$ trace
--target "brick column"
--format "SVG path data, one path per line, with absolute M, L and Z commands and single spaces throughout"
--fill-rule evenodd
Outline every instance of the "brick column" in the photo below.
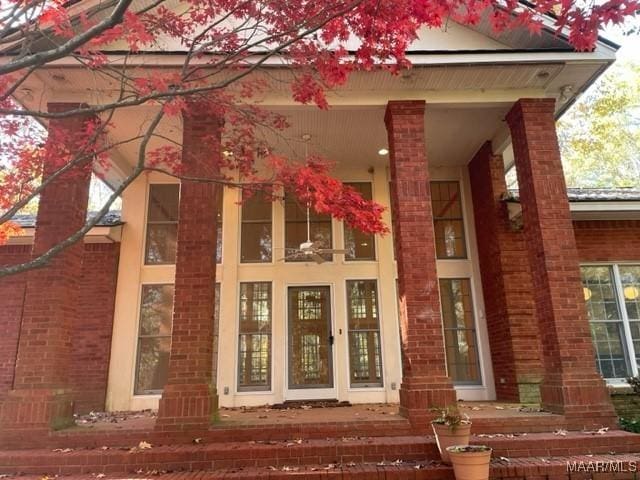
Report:
M 555 127 L 553 99 L 520 99 L 513 107 L 506 118 L 510 128 L 515 157 L 526 236 L 533 281 L 533 294 L 541 336 L 545 375 L 541 387 L 542 404 L 547 410 L 564 414 L 572 427 L 615 424 L 615 416 L 605 384 L 595 367 L 593 346 L 582 292 L 577 252 Z
M 495 383 L 496 392 L 498 400 L 537 404 L 540 400 L 539 387 L 542 377 L 542 369 L 539 334 L 532 293 L 532 281 L 524 232 L 513 228 L 509 222 L 507 206 L 502 199 L 507 190 L 502 156 L 493 154 L 491 143 L 487 142 L 481 147 L 468 166 L 472 193 L 478 252 Z
M 216 263 L 216 192 L 219 187 L 211 183 L 183 181 L 181 185 L 178 228 L 172 337 L 168 380 L 160 401 L 156 430 L 202 430 L 207 428 L 216 414 L 217 402 L 215 374 L 212 370 L 214 331 L 214 306 Z M 220 142 L 220 120 L 205 115 L 187 114 L 183 122 L 183 175 L 213 179 L 216 174 L 221 153 Z
M 392 199 L 392 218 L 398 275 L 403 378 L 400 393 L 401 414 L 408 417 L 414 427 L 424 429 L 428 428 L 428 420 L 435 415 L 429 408 L 445 406 L 456 402 L 456 396 L 451 381 L 447 376 L 439 293 L 436 266 L 435 241 L 430 196 L 429 176 L 425 145 L 424 122 L 425 101 L 389 101 L 384 119 L 387 127 L 390 156 Z
M 78 291 L 84 247 L 82 240 L 51 259 L 46 267 L 28 272 L 13 386 L 9 392 L 0 413 L 0 429 L 7 433 L 13 430 L 44 430 L 61 428 L 72 423 L 73 405 L 69 380 L 73 327 L 77 315 Z M 90 161 L 65 173 L 50 183 L 40 195 L 33 249 L 33 256 L 38 256 L 82 227 L 86 217 L 90 179 Z M 58 142 L 55 148 L 60 150 L 62 141 L 69 142 L 64 147 L 71 152 L 78 137 L 74 134 L 81 134 L 86 116 L 77 116 L 70 118 L 51 120 L 49 126 L 49 142 Z M 49 112 L 59 112 L 80 107 L 78 104 L 49 104 Z M 43 178 L 47 178 L 60 167 L 52 160 L 44 164 Z

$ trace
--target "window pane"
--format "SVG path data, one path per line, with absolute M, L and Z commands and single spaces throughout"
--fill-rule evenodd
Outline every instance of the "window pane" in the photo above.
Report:
M 148 337 L 139 339 L 138 354 L 138 361 L 135 392 L 136 395 L 159 393 L 167 382 L 171 337 Z
M 349 342 L 350 374 L 351 386 L 382 386 L 382 379 L 381 351 L 377 299 L 377 285 L 375 280 L 358 280 L 347 282 Z
M 149 195 L 145 255 L 145 264 L 171 264 L 175 263 L 177 227 L 179 204 L 179 184 L 154 184 L 149 186 Z
M 624 335 L 622 322 L 615 291 L 613 277 L 613 270 L 611 266 L 587 266 L 581 268 L 583 291 L 595 349 L 597 367 L 604 378 L 625 378 L 629 372 L 624 345 Z
M 177 235 L 177 223 L 171 223 L 167 224 L 163 223 L 161 224 L 148 224 L 147 228 L 146 251 L 146 264 L 174 264 L 176 257 Z
M 140 316 L 140 336 L 170 336 L 172 327 L 172 315 L 174 288 L 173 285 L 144 285 L 142 288 L 142 298 Z
M 466 248 L 461 199 L 459 183 L 454 181 L 446 182 L 441 181 L 431 182 L 431 195 L 434 224 L 436 248 L 437 258 L 443 259 L 450 258 L 466 258 Z
M 357 229 L 353 229 L 345 225 L 344 230 L 344 239 L 346 252 L 345 257 L 346 260 L 375 260 L 375 240 L 374 235 L 361 232 Z M 365 200 L 372 200 L 372 188 L 370 183 L 348 183 L 348 185 L 355 189 Z
M 241 256 L 241 261 L 246 263 L 253 262 L 271 262 L 272 256 L 272 202 L 261 194 L 257 194 L 244 202 L 242 206 Z
M 149 199 L 148 222 L 178 222 L 179 198 L 179 184 L 152 184 L 149 189 Z
M 285 198 L 285 247 L 292 250 L 286 250 L 287 254 L 291 254 L 295 248 L 296 251 L 301 244 L 307 241 L 306 207 L 299 205 L 297 201 L 288 194 Z M 312 242 L 317 242 L 320 248 L 332 248 L 332 242 L 331 219 L 330 215 L 319 215 L 310 208 L 310 238 Z M 302 256 L 300 258 L 288 259 L 286 261 L 308 261 Z M 329 261 L 333 260 L 331 254 L 326 254 L 322 257 Z
M 640 265 L 619 265 L 620 277 L 627 316 L 629 321 L 634 350 L 635 362 L 640 368 Z
M 173 285 L 143 285 L 140 312 L 140 322 L 134 394 L 139 395 L 143 394 L 158 393 L 163 389 L 167 379 L 171 339 L 173 299 L 174 289 Z
M 477 347 L 476 334 L 470 283 L 470 279 L 439 279 L 445 339 L 446 356 L 449 375 L 456 384 L 480 384 L 481 380 Z
M 220 312 L 220 283 L 216 283 L 215 288 L 214 311 L 214 323 L 213 342 L 214 340 L 213 349 L 213 357 L 212 362 L 213 368 L 213 372 L 217 372 L 218 360 L 219 338 Z
M 216 263 L 222 263 L 222 253 L 223 231 L 223 198 L 224 188 L 221 186 L 219 186 L 216 191 L 217 224 L 217 232 L 216 259 Z
M 239 390 L 266 390 L 270 389 L 271 335 L 271 282 L 258 282 L 256 283 L 240 283 L 239 339 L 238 386 Z

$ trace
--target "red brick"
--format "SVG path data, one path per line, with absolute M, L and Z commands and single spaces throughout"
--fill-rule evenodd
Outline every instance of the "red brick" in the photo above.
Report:
M 177 241 L 174 304 L 171 348 L 168 379 L 160 401 L 156 429 L 165 430 L 206 429 L 215 414 L 217 399 L 213 367 L 214 335 L 214 306 L 216 263 L 216 192 L 219 187 L 214 183 L 183 180 L 181 184 Z M 184 176 L 214 178 L 218 175 L 221 152 L 220 143 L 220 120 L 207 114 L 191 113 L 184 118 L 182 164 Z
M 493 155 L 491 143 L 487 142 L 480 148 L 468 166 L 473 200 L 478 252 L 483 289 L 488 331 L 497 399 L 507 401 L 535 401 L 535 393 L 543 375 L 539 337 L 532 292 L 532 282 L 524 233 L 512 227 L 509 221 L 507 208 L 502 196 L 507 192 L 502 155 Z
M 390 156 L 392 207 L 392 216 L 398 275 L 399 303 L 399 316 L 401 335 L 403 378 L 400 393 L 401 413 L 408 417 L 414 427 L 419 426 L 425 428 L 432 413 L 429 407 L 441 407 L 455 402 L 456 398 L 451 380 L 447 377 L 439 293 L 437 281 L 435 242 L 430 196 L 428 165 L 426 154 L 424 124 L 425 101 L 390 101 L 387 106 L 385 121 L 387 127 Z
M 541 337 L 545 375 L 541 387 L 542 405 L 550 411 L 564 414 L 567 420 L 586 425 L 614 425 L 616 419 L 606 387 L 595 366 L 593 345 L 582 292 L 577 250 L 555 128 L 554 99 L 520 99 L 507 116 L 513 144 L 533 286 L 533 294 Z

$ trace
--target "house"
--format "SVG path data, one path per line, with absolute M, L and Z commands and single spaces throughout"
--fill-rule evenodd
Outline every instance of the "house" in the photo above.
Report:
M 0 326 L 0 425 L 11 439 L 68 425 L 72 412 L 158 409 L 157 432 L 199 432 L 217 408 L 268 405 L 300 400 L 398 404 L 410 427 L 424 431 L 433 409 L 459 400 L 539 403 L 572 430 L 615 426 L 616 420 L 607 385 L 616 388 L 626 376 L 637 375 L 640 355 L 640 190 L 566 190 L 554 123 L 615 59 L 616 46 L 601 38 L 592 52 L 575 52 L 565 40 L 545 30 L 537 37 L 518 30 L 497 36 L 484 21 L 474 28 L 452 24 L 442 30 L 425 30 L 408 54 L 414 67 L 395 77 L 383 72 L 356 73 L 345 87 L 329 95 L 330 111 L 292 104 L 286 91 L 275 86 L 262 103 L 291 118 L 286 139 L 272 138 L 274 148 L 301 159 L 312 151 L 336 160 L 335 176 L 388 208 L 383 219 L 393 230 L 389 236 L 372 236 L 347 228 L 337 220 L 310 212 L 287 196 L 272 202 L 256 196 L 241 205 L 239 189 L 221 187 L 214 198 L 157 172 L 139 177 L 122 195 L 122 212 L 103 220 L 87 236 L 44 269 L 0 280 L 3 311 Z M 26 233 L 0 248 L 0 262 L 14 264 L 44 250 L 85 219 L 88 178 L 77 178 L 42 194 L 37 220 L 22 218 Z M 45 102 L 57 110 L 94 98 L 86 73 L 64 59 L 34 75 L 20 93 L 21 102 Z M 165 125 L 166 136 L 185 139 L 183 148 L 197 151 L 198 131 L 214 131 L 219 119 L 199 117 Z M 114 184 L 133 167 L 135 145 L 118 145 L 106 179 Z M 114 117 L 114 143 L 146 119 L 146 110 L 133 108 Z M 131 59 L 147 69 L 178 65 L 180 56 L 151 52 Z M 313 255 L 295 251 L 309 239 L 337 252 Z M 519 191 L 508 191 L 504 173 L 514 167 L 518 173 Z M 217 221 L 217 243 L 199 241 Z M 216 262 L 215 284 L 207 285 L 207 265 Z M 286 74 L 273 67 L 272 77 Z

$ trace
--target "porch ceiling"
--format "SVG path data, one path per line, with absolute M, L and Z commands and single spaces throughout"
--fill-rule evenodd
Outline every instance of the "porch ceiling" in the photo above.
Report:
M 385 107 L 379 106 L 364 106 L 359 108 L 335 107 L 327 111 L 320 110 L 314 107 L 282 107 L 273 110 L 286 116 L 290 126 L 285 131 L 279 132 L 264 130 L 259 133 L 272 147 L 274 152 L 294 160 L 302 160 L 305 155 L 305 141 L 301 138 L 307 134 L 312 136 L 308 144 L 310 154 L 317 154 L 336 163 L 339 169 L 364 168 L 371 166 L 387 166 L 389 159 L 388 155 L 378 155 L 380 148 L 387 148 L 387 134 L 384 122 Z M 450 166 L 465 165 L 484 142 L 492 138 L 497 130 L 502 126 L 504 117 L 512 103 L 496 103 L 492 104 L 441 104 L 427 105 L 425 117 L 425 128 L 428 160 L 432 166 Z M 139 132 L 143 132 L 151 117 L 152 110 L 139 109 L 135 112 L 118 112 L 114 119 L 114 127 L 111 133 L 112 141 L 119 142 L 130 138 Z M 137 158 L 139 141 L 132 141 L 116 146 L 114 155 L 124 164 L 132 166 Z M 159 134 L 176 142 L 180 141 L 182 125 L 179 119 L 174 118 L 163 123 L 158 130 Z M 163 144 L 162 140 L 157 139 L 150 144 L 151 149 Z

